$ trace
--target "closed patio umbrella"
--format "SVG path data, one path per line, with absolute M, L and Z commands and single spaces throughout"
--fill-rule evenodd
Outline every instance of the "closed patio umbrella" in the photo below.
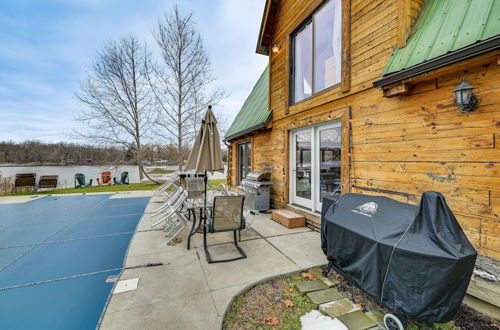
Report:
M 205 172 L 205 205 L 206 203 L 207 171 L 222 171 L 224 167 L 222 159 L 222 154 L 219 133 L 217 129 L 217 121 L 211 109 L 210 105 L 204 117 L 199 131 L 196 138 L 191 152 L 186 163 L 185 168 L 187 170 L 193 170 L 197 173 Z

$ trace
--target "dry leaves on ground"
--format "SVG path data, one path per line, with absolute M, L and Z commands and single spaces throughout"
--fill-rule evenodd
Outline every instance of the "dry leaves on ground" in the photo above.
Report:
M 182 239 L 178 237 L 174 237 L 176 238 L 172 239 L 172 241 L 167 244 L 169 245 L 176 245 L 182 242 Z
M 361 310 L 363 311 L 367 310 L 363 304 L 359 303 L 355 303 L 355 305 L 357 305 L 360 309 Z
M 335 279 L 342 283 L 346 285 L 349 285 L 348 281 L 342 276 L 339 274 L 335 272 L 332 273 L 334 274 L 332 274 Z
M 301 273 L 301 276 L 310 280 L 315 280 L 318 278 L 314 275 L 306 272 L 302 272 L 304 273 Z
M 294 305 L 294 303 L 290 300 L 286 299 L 288 300 L 283 300 L 283 302 L 286 308 L 287 307 L 293 307 Z
M 264 318 L 264 320 L 265 324 L 271 326 L 275 326 L 279 325 L 279 319 L 276 317 L 268 317 Z

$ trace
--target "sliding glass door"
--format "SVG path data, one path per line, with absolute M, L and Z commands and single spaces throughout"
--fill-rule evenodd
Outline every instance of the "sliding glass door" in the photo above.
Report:
M 340 124 L 332 125 L 318 126 L 315 130 L 317 145 L 316 160 L 315 165 L 318 175 L 315 176 L 316 180 L 315 186 L 318 194 L 315 200 L 316 204 L 316 210 L 321 211 L 323 197 L 331 194 L 340 193 L 341 183 L 341 133 Z
M 311 166 L 312 164 L 312 132 L 309 130 L 299 130 L 292 133 L 292 159 L 291 170 L 290 172 L 292 176 L 292 196 L 294 203 L 310 208 L 312 207 L 312 170 Z
M 291 132 L 290 169 L 290 197 L 292 203 L 309 209 L 312 211 L 321 211 L 322 201 L 323 197 L 330 194 L 340 193 L 341 181 L 341 130 L 339 122 L 326 124 L 299 129 Z
M 237 184 L 240 186 L 241 182 L 251 170 L 252 163 L 251 160 L 251 144 L 250 140 L 245 142 L 237 144 L 237 148 L 238 152 L 237 157 L 238 170 L 237 175 Z

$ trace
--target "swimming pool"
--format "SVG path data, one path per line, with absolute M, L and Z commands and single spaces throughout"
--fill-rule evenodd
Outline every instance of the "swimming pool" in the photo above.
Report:
M 149 197 L 129 198 L 110 198 L 113 194 L 97 194 L 93 195 L 48 196 L 25 203 L 0 205 L 0 329 L 94 329 L 97 325 L 114 283 L 112 279 L 122 271 L 126 254 L 131 238 L 149 200 Z

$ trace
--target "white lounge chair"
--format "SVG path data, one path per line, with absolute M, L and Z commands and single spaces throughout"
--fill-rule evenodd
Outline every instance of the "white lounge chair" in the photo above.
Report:
M 164 197 L 162 201 L 162 205 L 150 212 L 148 212 L 148 214 L 152 214 L 153 219 L 159 215 L 174 202 L 176 201 L 179 196 L 184 190 L 184 189 L 176 184 L 172 185 L 173 189 L 165 193 Z
M 167 181 L 155 189 L 153 194 L 152 197 L 157 197 L 167 192 L 168 188 L 174 184 L 177 178 L 175 177 L 177 176 L 170 176 Z
M 165 222 L 165 226 L 168 226 L 170 218 L 181 208 L 187 197 L 187 192 L 183 189 L 179 187 L 178 191 L 175 195 L 170 203 L 166 203 L 162 206 L 162 210 L 155 213 L 152 217 L 154 222 L 150 227 L 155 227 Z

